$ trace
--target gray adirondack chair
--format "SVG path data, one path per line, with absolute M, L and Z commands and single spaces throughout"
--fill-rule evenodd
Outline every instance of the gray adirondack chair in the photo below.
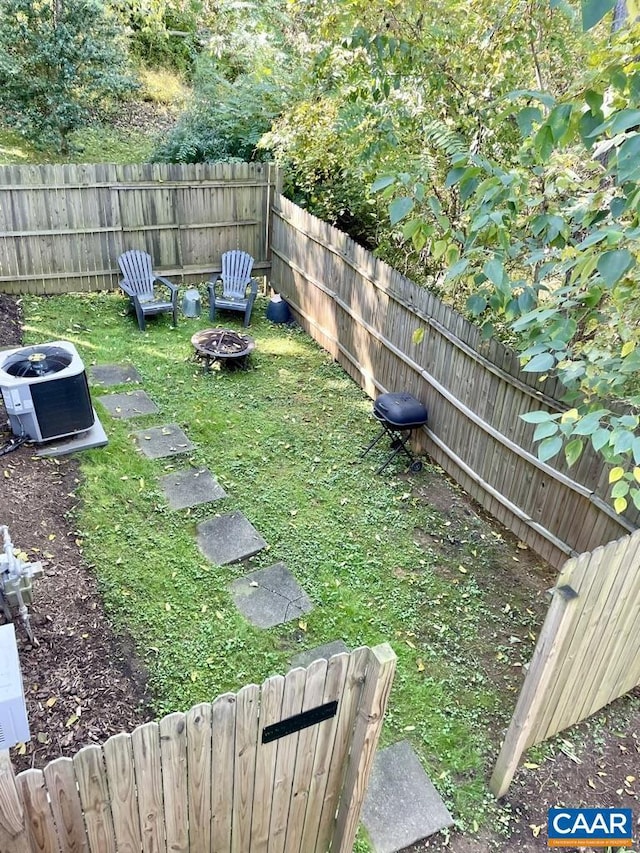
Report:
M 222 254 L 222 274 L 216 279 L 211 279 L 208 285 L 209 301 L 209 316 L 211 320 L 215 320 L 216 310 L 221 309 L 244 312 L 244 327 L 249 325 L 253 306 L 257 293 L 258 282 L 251 275 L 254 259 L 247 253 L 236 249 Z
M 177 311 L 178 287 L 167 279 L 153 273 L 151 256 L 139 250 L 130 250 L 119 256 L 118 263 L 124 278 L 119 282 L 120 288 L 128 295 L 135 310 L 140 330 L 144 331 L 146 327 L 146 316 L 172 312 L 174 328 L 177 324 Z M 163 299 L 155 291 L 156 281 L 169 289 L 169 299 Z

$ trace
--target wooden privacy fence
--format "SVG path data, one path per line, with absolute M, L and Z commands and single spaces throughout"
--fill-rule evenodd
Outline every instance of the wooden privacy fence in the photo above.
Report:
M 590 550 L 637 528 L 640 513 L 632 507 L 624 518 L 617 515 L 608 503 L 607 468 L 589 446 L 571 472 L 560 459 L 554 467 L 537 459 L 532 439 L 534 427 L 521 420 L 519 414 L 535 410 L 560 411 L 563 406 L 556 401 L 562 391 L 555 380 L 520 372 L 518 355 L 496 341 L 482 342 L 479 329 L 431 294 L 385 264 L 338 230 L 308 214 L 283 197 L 276 196 L 273 210 L 271 283 L 291 305 L 303 326 L 371 396 L 388 391 L 408 391 L 428 405 L 429 421 L 424 431 L 427 452 L 476 500 L 551 563 L 559 567 L 568 555 Z M 417 341 L 413 334 L 419 329 L 425 330 L 423 340 Z
M 267 680 L 261 686 L 249 685 L 236 694 L 225 694 L 210 704 L 199 704 L 186 713 L 175 713 L 107 740 L 103 746 L 86 746 L 72 758 L 57 758 L 41 770 L 27 770 L 14 777 L 7 752 L 0 754 L 0 850 L 4 853 L 231 853 L 347 853 L 351 851 L 395 668 L 395 655 L 387 643 L 373 649 L 361 648 Z
M 632 535 L 567 561 L 558 577 L 550 607 L 535 650 L 491 780 L 491 789 L 498 798 L 506 793 L 523 751 L 587 717 L 640 684 L 640 530 Z
M 0 167 L 0 291 L 19 294 L 28 293 L 49 294 L 107 289 L 116 286 L 119 275 L 116 258 L 127 249 L 142 249 L 151 253 L 155 269 L 169 276 L 181 276 L 183 281 L 197 281 L 219 271 L 221 254 L 228 249 L 242 248 L 256 258 L 255 271 L 264 273 L 269 267 L 269 208 L 280 177 L 271 164 L 151 164 L 128 165 L 92 164 Z

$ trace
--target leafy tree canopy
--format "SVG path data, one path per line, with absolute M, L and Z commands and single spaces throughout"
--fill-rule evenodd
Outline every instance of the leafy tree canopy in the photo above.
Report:
M 134 86 L 125 73 L 126 51 L 118 40 L 118 32 L 101 0 L 0 0 L 0 106 L 5 122 L 29 138 L 31 143 L 42 147 L 51 146 L 60 151 L 67 151 L 69 134 L 85 122 L 92 108 L 98 106 L 104 98 L 112 98 Z

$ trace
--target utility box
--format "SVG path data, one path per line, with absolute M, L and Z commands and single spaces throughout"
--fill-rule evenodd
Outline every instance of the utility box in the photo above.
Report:
M 0 750 L 7 750 L 19 743 L 28 741 L 30 737 L 21 671 L 13 623 L 0 626 Z

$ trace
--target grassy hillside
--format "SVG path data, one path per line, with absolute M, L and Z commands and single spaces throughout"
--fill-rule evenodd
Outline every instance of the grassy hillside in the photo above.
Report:
M 181 78 L 174 73 L 161 69 L 140 69 L 139 74 L 140 89 L 137 101 L 123 101 L 107 120 L 97 117 L 91 125 L 72 135 L 72 152 L 66 155 L 50 150 L 40 148 L 14 131 L 0 125 L 0 165 L 11 164 L 82 162 L 138 163 L 150 161 L 155 145 L 175 122 L 189 95 L 189 90 Z

